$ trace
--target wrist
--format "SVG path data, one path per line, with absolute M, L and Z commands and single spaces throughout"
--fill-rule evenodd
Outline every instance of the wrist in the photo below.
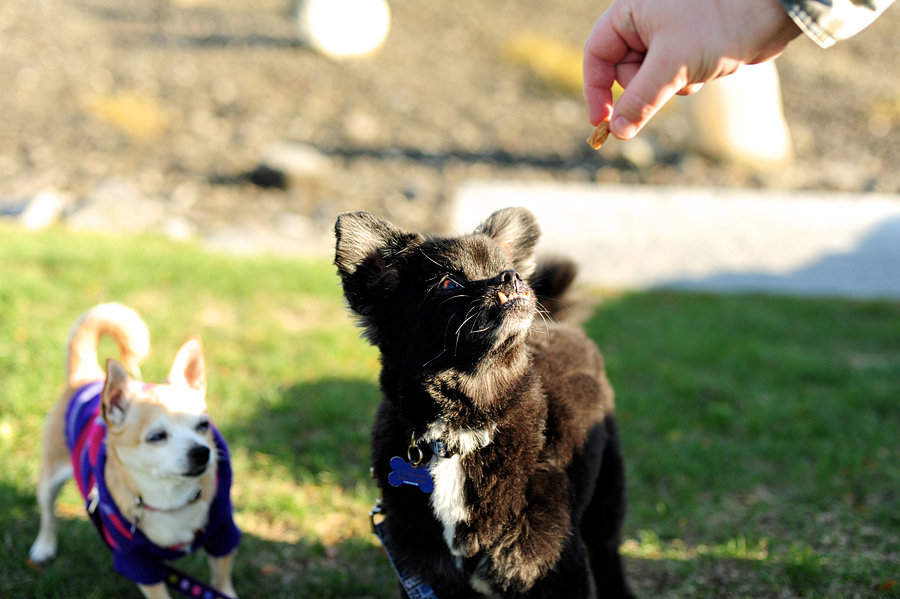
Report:
M 779 42 L 788 43 L 797 37 L 802 33 L 802 29 L 795 20 L 790 7 L 797 4 L 791 0 L 759 0 L 770 5 L 779 10 L 776 11 L 778 23 L 776 30 L 776 38 Z
M 742 28 L 743 47 L 748 64 L 762 62 L 776 58 L 785 50 L 789 43 L 799 36 L 802 32 L 783 4 L 790 0 L 735 0 L 742 3 L 746 11 L 741 21 L 752 26 Z

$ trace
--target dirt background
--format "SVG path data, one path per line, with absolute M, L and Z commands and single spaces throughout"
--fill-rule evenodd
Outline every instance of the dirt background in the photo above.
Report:
M 579 48 L 607 2 L 594 0 L 390 0 L 393 27 L 384 48 L 367 59 L 336 62 L 297 44 L 291 4 L 282 0 L 4 0 L 0 5 L 0 200 L 24 198 L 40 189 L 55 189 L 68 200 L 70 213 L 102 189 L 125 189 L 176 216 L 185 230 L 203 235 L 254 226 L 301 239 L 331 228 L 336 213 L 365 208 L 407 226 L 442 232 L 453 190 L 468 179 L 552 180 L 900 192 L 900 9 L 893 8 L 859 36 L 825 52 L 804 38 L 796 41 L 778 63 L 797 158 L 790 167 L 762 173 L 711 160 L 689 151 L 690 131 L 677 109 L 660 116 L 642 136 L 652 153 L 649 160 L 631 161 L 621 155 L 625 144 L 611 143 L 598 155 L 583 142 L 590 131 L 580 94 L 548 83 L 527 66 L 505 58 L 504 50 L 517 35 L 534 34 Z M 255 168 L 269 144 L 280 141 L 310 144 L 327 157 L 330 166 L 280 189 L 258 187 L 242 176 Z

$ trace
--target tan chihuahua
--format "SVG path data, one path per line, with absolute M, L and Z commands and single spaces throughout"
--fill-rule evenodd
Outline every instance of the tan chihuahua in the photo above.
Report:
M 205 397 L 206 384 L 204 350 L 198 337 L 190 338 L 177 352 L 166 384 L 148 385 L 128 375 L 140 376 L 139 366 L 149 351 L 149 335 L 145 324 L 132 309 L 116 304 L 100 304 L 84 314 L 71 329 L 66 357 L 67 389 L 47 419 L 43 436 L 43 452 L 37 496 L 41 514 L 41 529 L 29 553 L 32 564 L 44 564 L 57 553 L 55 500 L 63 483 L 74 475 L 94 523 L 113 553 L 114 569 L 137 583 L 142 593 L 150 599 L 168 599 L 166 563 L 203 547 L 210 557 L 212 586 L 224 594 L 236 598 L 230 573 L 240 534 L 233 520 L 230 496 L 231 470 L 227 446 L 207 415 Z M 104 334 L 113 338 L 120 348 L 122 363 L 108 359 L 105 374 L 98 363 L 97 343 Z

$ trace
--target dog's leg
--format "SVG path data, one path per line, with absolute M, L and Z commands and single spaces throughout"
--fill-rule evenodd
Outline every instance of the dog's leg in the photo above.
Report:
M 40 476 L 37 488 L 37 498 L 41 516 L 40 530 L 29 554 L 30 562 L 36 566 L 47 562 L 55 556 L 57 547 L 57 520 L 54 509 L 55 501 L 63 484 L 74 474 L 65 441 L 63 429 L 65 405 L 59 401 L 48 416 L 42 436 L 43 451 L 40 469 Z
M 40 478 L 37 491 L 37 497 L 41 515 L 41 521 L 39 533 L 30 551 L 29 558 L 33 564 L 38 565 L 47 562 L 55 556 L 57 547 L 57 519 L 54 509 L 55 501 L 63 484 L 72 476 L 72 465 L 67 461 L 42 465 Z
M 172 599 L 164 582 L 161 582 L 153 585 L 138 585 L 140 592 L 148 599 Z
M 608 437 L 603 453 L 601 466 L 594 494 L 584 514 L 581 527 L 582 535 L 589 554 L 598 598 L 634 598 L 625 578 L 623 564 L 619 553 L 625 509 L 625 477 L 624 464 L 620 448 L 616 422 L 612 416 L 608 416 L 604 422 Z
M 211 585 L 224 594 L 237 599 L 237 595 L 234 589 L 232 579 L 231 573 L 236 550 L 224 556 L 218 557 L 208 556 L 211 573 Z

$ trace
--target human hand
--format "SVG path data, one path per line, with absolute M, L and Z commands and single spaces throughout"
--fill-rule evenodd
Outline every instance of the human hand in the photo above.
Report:
M 584 50 L 584 96 L 591 125 L 611 118 L 610 128 L 613 135 L 622 140 L 632 139 L 672 96 L 694 94 L 707 81 L 734 73 L 740 66 L 775 59 L 801 31 L 776 0 L 614 0 L 613 4 L 597 20 L 586 42 Z M 611 88 L 616 80 L 625 90 L 613 109 Z

